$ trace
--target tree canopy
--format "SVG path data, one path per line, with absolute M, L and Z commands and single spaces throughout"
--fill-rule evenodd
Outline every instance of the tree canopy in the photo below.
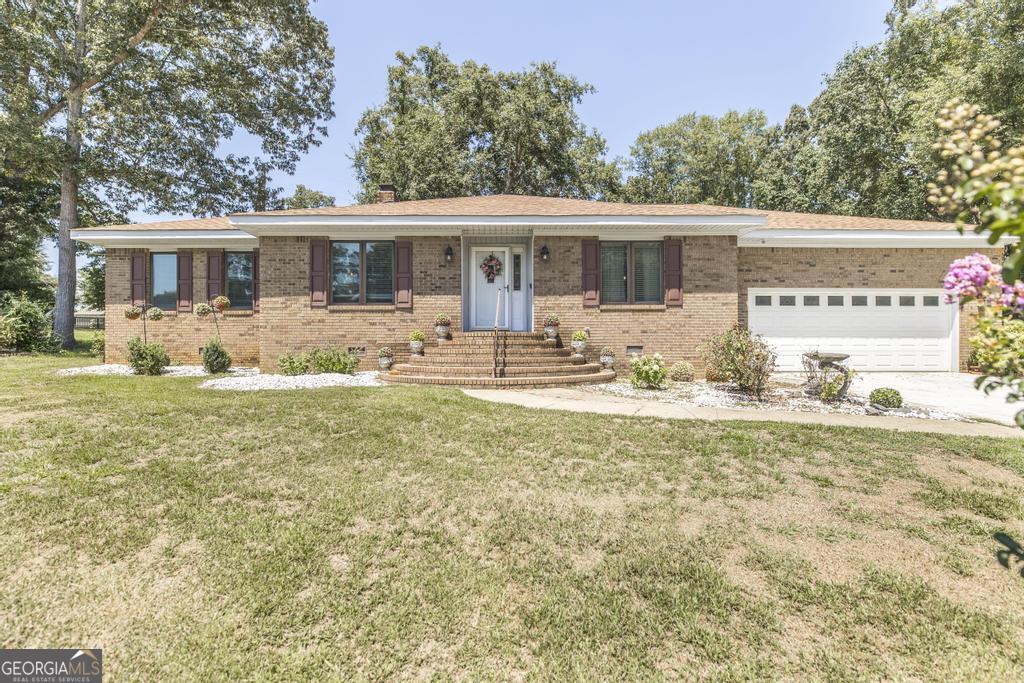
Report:
M 521 71 L 496 71 L 470 60 L 457 65 L 438 47 L 421 47 L 414 54 L 396 53 L 397 64 L 388 69 L 388 92 L 384 103 L 363 113 L 356 130 L 359 141 L 354 157 L 355 172 L 362 187 L 360 201 L 374 201 L 379 183 L 395 184 L 400 200 L 505 193 L 603 199 L 616 191 L 619 175 L 616 165 L 605 159 L 606 145 L 602 137 L 582 124 L 575 108 L 594 87 L 558 71 L 553 63 L 541 62 Z
M 69 231 L 79 225 L 79 199 L 90 192 L 121 212 L 143 208 L 149 211 L 211 215 L 247 207 L 263 167 L 292 171 L 300 155 L 327 133 L 321 122 L 332 115 L 333 53 L 327 41 L 326 27 L 309 12 L 307 0 L 216 0 L 205 2 L 178 0 L 10 0 L 0 5 L 0 146 L 0 165 L 5 175 L 47 183 L 60 182 L 59 273 L 55 328 L 66 340 L 70 338 L 75 287 L 74 250 Z M 240 132 L 260 141 L 260 158 L 226 154 L 223 143 Z

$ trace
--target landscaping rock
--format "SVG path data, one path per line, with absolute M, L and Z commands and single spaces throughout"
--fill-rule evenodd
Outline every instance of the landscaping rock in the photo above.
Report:
M 382 385 L 378 378 L 378 372 L 368 371 L 349 374 L 328 373 L 309 375 L 284 375 L 270 374 L 212 379 L 202 383 L 199 387 L 209 389 L 244 391 L 309 389 L 336 386 L 374 387 Z

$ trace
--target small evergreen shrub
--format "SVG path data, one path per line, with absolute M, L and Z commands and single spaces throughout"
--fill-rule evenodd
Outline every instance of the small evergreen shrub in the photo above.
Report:
M 286 354 L 278 358 L 278 366 L 282 374 L 292 376 L 306 374 L 310 365 L 309 356 L 306 354 Z
M 315 374 L 329 373 L 346 374 L 353 374 L 359 363 L 359 358 L 343 349 L 331 347 L 325 349 L 315 348 L 309 353 L 310 371 Z
M 671 381 L 678 382 L 690 382 L 694 381 L 696 375 L 694 366 L 689 362 L 683 360 L 672 365 L 669 371 L 668 376 Z
M 903 400 L 900 392 L 892 388 L 882 387 L 872 391 L 869 396 L 869 403 L 892 409 L 903 407 Z
M 426 338 L 425 333 L 421 330 L 415 330 L 410 333 L 409 340 L 415 342 L 425 342 Z
M 229 353 L 224 347 L 219 339 L 215 338 L 209 340 L 202 350 L 202 364 L 205 370 L 211 374 L 219 374 L 227 372 L 232 365 L 232 359 Z
M 578 330 L 573 332 L 571 340 L 575 342 L 583 341 L 587 341 L 588 337 L 587 333 L 582 330 Z
M 0 346 L 21 351 L 45 351 L 51 349 L 50 327 L 45 310 L 40 304 L 24 295 L 20 295 L 0 300 Z
M 668 371 L 660 354 L 655 354 L 651 356 L 634 356 L 631 360 L 631 382 L 634 387 L 656 389 L 662 388 Z
M 159 375 L 171 362 L 164 346 L 158 342 L 145 343 L 137 336 L 129 340 L 127 348 L 128 352 L 127 356 L 128 362 L 135 374 L 152 376 Z
M 96 333 L 90 343 L 90 352 L 95 355 L 103 357 L 105 352 L 105 333 L 101 331 Z

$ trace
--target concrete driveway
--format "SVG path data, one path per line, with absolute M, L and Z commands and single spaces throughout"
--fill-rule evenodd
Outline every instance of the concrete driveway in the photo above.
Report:
M 1005 399 L 1006 391 L 1002 390 L 988 395 L 973 387 L 977 376 L 963 373 L 915 372 L 859 372 L 855 378 L 850 391 L 859 396 L 867 397 L 871 390 L 880 387 L 890 387 L 899 391 L 905 402 L 937 408 L 975 418 L 1013 425 L 1015 413 L 1024 408 L 1024 403 L 1007 403 Z

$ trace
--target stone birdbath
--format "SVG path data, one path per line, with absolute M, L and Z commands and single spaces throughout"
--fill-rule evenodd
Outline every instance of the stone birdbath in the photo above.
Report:
M 851 377 L 849 369 L 841 363 L 849 359 L 849 354 L 818 352 L 803 353 L 803 363 L 808 375 L 808 380 L 805 392 L 816 395 L 820 393 L 820 378 L 825 370 L 832 369 L 840 373 L 844 379 L 843 384 L 836 397 L 837 401 L 844 400 L 850 387 Z

